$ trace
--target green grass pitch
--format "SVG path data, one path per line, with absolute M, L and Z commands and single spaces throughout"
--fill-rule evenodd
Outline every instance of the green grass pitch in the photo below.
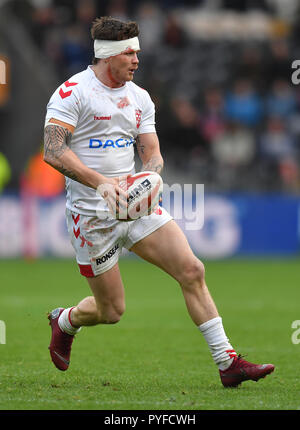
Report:
M 224 389 L 220 381 L 217 368 L 213 362 L 204 339 L 188 316 L 181 291 L 176 282 L 157 268 L 134 258 L 122 258 L 120 265 L 126 292 L 126 311 L 120 322 L 114 325 L 83 328 L 74 341 L 70 369 L 66 372 L 60 372 L 51 363 L 48 350 L 50 331 L 46 317 L 47 312 L 58 306 L 64 307 L 74 305 L 84 297 L 90 294 L 87 282 L 80 276 L 75 262 L 68 260 L 44 260 L 28 262 L 17 260 L 0 261 L 0 319 L 6 324 L 6 344 L 0 344 L 0 410 L 236 410 L 283 410 L 300 409 L 300 396 L 299 363 L 300 345 L 292 342 L 292 322 L 300 319 L 300 272 L 299 259 L 249 260 L 244 259 L 214 262 L 205 262 L 207 283 L 216 303 L 227 334 L 233 346 L 250 361 L 276 364 L 275 372 L 259 382 L 246 381 L 237 389 Z

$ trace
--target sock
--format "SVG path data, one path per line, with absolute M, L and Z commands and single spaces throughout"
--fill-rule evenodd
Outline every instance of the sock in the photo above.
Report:
M 234 358 L 237 354 L 229 342 L 224 330 L 221 317 L 216 317 L 202 324 L 198 328 L 202 333 L 208 345 L 213 358 L 215 362 L 218 366 L 220 370 L 226 370 L 231 364 Z
M 81 329 L 81 327 L 74 327 L 72 324 L 71 319 L 71 315 L 72 309 L 75 307 L 71 307 L 64 310 L 61 314 L 58 320 L 58 324 L 61 330 L 66 333 L 70 335 L 74 335 L 80 331 Z

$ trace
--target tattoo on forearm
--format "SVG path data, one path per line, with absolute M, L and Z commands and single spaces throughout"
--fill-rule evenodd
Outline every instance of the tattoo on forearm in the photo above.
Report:
M 49 125 L 45 128 L 44 137 L 44 149 L 45 157 L 50 164 L 53 163 L 54 167 L 64 175 L 76 181 L 80 181 L 76 175 L 71 171 L 66 168 L 60 159 L 61 156 L 69 149 L 69 145 L 72 137 L 72 133 L 67 129 L 59 125 L 53 124 L 54 125 Z
M 154 156 L 145 164 L 143 165 L 142 170 L 143 171 L 152 171 L 156 172 L 160 174 L 163 168 L 163 162 L 162 158 L 158 156 Z
M 136 142 L 136 147 L 139 155 L 141 156 L 141 154 L 144 154 L 145 147 L 146 146 L 142 144 L 138 136 L 137 135 Z
M 68 170 L 65 168 L 64 168 L 63 164 L 56 169 L 58 170 L 65 176 L 69 177 L 69 178 L 82 183 L 82 182 L 73 172 Z

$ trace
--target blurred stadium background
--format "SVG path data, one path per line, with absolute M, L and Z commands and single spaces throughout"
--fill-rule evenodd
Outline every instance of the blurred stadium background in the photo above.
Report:
M 156 106 L 157 129 L 166 163 L 164 179 L 167 184 L 205 184 L 205 225 L 200 231 L 185 231 L 195 252 L 203 258 L 213 259 L 244 255 L 294 256 L 299 254 L 300 182 L 300 87 L 292 83 L 293 61 L 300 58 L 300 0 L 168 0 L 154 1 L 122 0 L 0 0 L 0 133 L 0 258 L 45 256 L 70 257 L 73 253 L 67 236 L 64 219 L 64 195 L 62 177 L 42 162 L 41 153 L 44 117 L 48 100 L 55 88 L 75 73 L 86 68 L 92 59 L 91 22 L 97 16 L 108 15 L 127 20 L 138 20 L 141 32 L 140 66 L 135 82 L 149 91 Z
M 291 65 L 300 58 L 300 0 L 163 0 L 157 1 L 113 0 L 0 0 L 0 322 L 6 325 L 6 345 L 1 345 L 1 372 L 0 409 L 223 409 L 299 409 L 299 378 L 294 373 L 299 360 L 296 349 L 300 339 L 292 340 L 291 321 L 299 323 L 300 167 L 300 74 Z M 185 232 L 195 253 L 205 262 L 208 285 L 223 317 L 228 335 L 240 353 L 246 353 L 250 361 L 275 363 L 275 374 L 258 384 L 246 384 L 237 392 L 224 392 L 204 341 L 192 326 L 183 303 L 180 289 L 174 288 L 175 281 L 159 270 L 125 255 L 120 264 L 125 285 L 127 311 L 119 325 L 86 330 L 75 342 L 71 368 L 65 377 L 52 366 L 47 349 L 49 330 L 45 316 L 54 307 L 75 305 L 89 290 L 85 279 L 79 276 L 65 225 L 64 178 L 42 161 L 43 128 L 47 103 L 53 91 L 73 74 L 86 68 L 92 59 L 92 43 L 89 36 L 91 21 L 101 15 L 137 20 L 141 31 L 140 67 L 134 81 L 149 91 L 156 106 L 157 130 L 166 164 L 163 176 L 166 184 L 197 184 L 205 184 L 205 217 L 203 229 L 189 230 L 195 208 L 195 194 L 185 192 L 185 218 L 177 220 Z M 174 200 L 173 213 L 183 202 Z

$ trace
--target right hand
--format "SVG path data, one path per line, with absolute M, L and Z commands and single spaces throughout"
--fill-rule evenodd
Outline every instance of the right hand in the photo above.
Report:
M 103 181 L 98 185 L 97 191 L 105 200 L 114 218 L 118 219 L 121 212 L 126 213 L 128 205 L 127 202 L 128 195 L 125 188 L 127 176 L 115 177 L 111 178 L 107 177 L 103 177 Z

